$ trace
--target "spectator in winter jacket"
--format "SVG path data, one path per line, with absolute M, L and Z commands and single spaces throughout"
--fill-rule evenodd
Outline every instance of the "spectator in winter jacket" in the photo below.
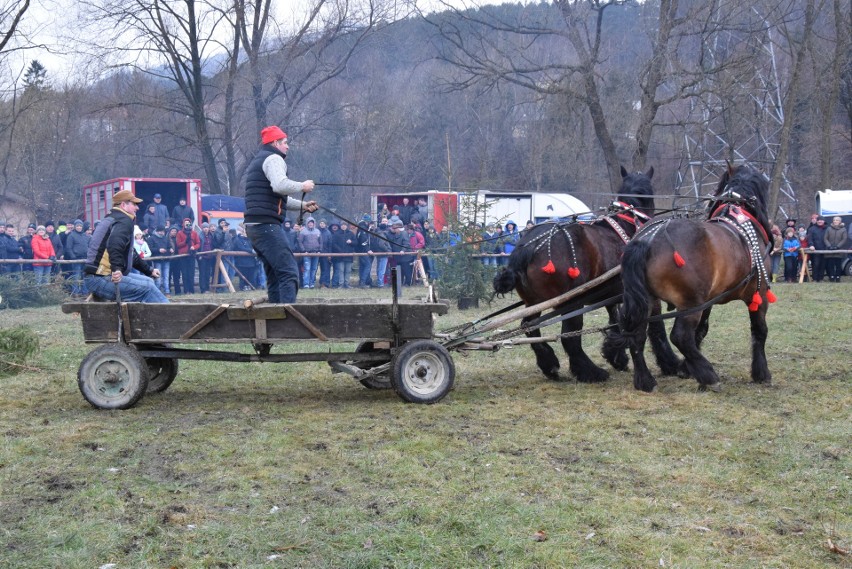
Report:
M 72 294 L 79 295 L 85 295 L 87 292 L 83 283 L 83 268 L 91 238 L 91 236 L 85 233 L 83 221 L 78 219 L 73 222 L 73 231 L 67 235 L 65 249 L 65 259 L 78 261 L 70 265 L 70 271 L 72 282 Z
M 215 256 L 211 254 L 197 255 L 198 270 L 199 272 L 199 288 L 201 293 L 205 293 L 209 291 L 211 283 L 211 279 L 215 264 Z M 198 235 L 200 243 L 199 253 L 206 253 L 213 250 L 213 235 L 210 229 L 209 223 L 203 222 L 201 228 L 201 233 Z
M 358 229 L 356 233 L 356 252 L 368 254 L 371 253 L 370 246 L 370 233 L 376 230 L 376 226 L 372 222 L 370 216 L 365 216 L 358 225 Z M 373 259 L 372 255 L 363 255 L 358 257 L 359 288 L 368 288 L 371 284 L 371 279 L 370 275 L 372 267 Z
M 384 286 L 388 262 L 388 256 L 385 254 L 391 251 L 391 244 L 387 237 L 388 229 L 387 222 L 371 229 L 372 232 L 369 237 L 369 248 L 368 252 L 376 255 L 375 259 L 376 263 L 376 279 L 373 285 L 378 288 L 383 288 Z
M 347 222 L 341 222 L 339 231 L 332 236 L 332 253 L 345 254 L 350 254 L 356 252 L 356 235 L 350 231 Z M 353 256 L 336 256 L 332 258 L 334 267 L 334 277 L 335 281 L 331 283 L 333 288 L 350 288 L 351 269 L 353 261 Z
M 328 227 L 327 223 L 325 219 L 320 219 L 318 227 L 322 235 L 323 243 L 322 254 L 319 259 L 319 288 L 330 288 L 331 284 L 332 260 L 326 254 L 331 252 L 332 234 Z
M 155 213 L 154 227 L 162 226 L 166 227 L 167 233 L 170 229 L 166 222 L 169 218 L 169 214 L 167 206 L 163 203 L 161 194 L 158 193 L 153 196 L 154 215 Z
M 229 225 L 226 219 L 220 218 L 217 223 L 216 231 L 212 231 L 213 239 L 213 246 L 214 250 L 220 250 L 225 251 L 229 250 L 227 244 L 231 239 L 229 235 Z M 219 285 L 225 284 L 225 277 L 233 278 L 235 273 L 233 263 L 233 256 L 222 256 L 221 258 L 227 274 L 219 274 Z
M 232 250 L 250 254 L 253 256 L 235 256 L 235 263 L 236 269 L 241 275 L 241 284 L 240 289 L 243 291 L 253 290 L 256 279 L 256 274 L 257 264 L 254 256 L 255 252 L 249 240 L 244 234 L 240 228 L 235 233 L 232 243 Z
M 200 248 L 200 240 L 198 236 L 192 229 L 192 220 L 186 217 L 183 221 L 182 229 L 176 233 L 177 255 L 187 255 L 189 256 L 180 258 L 180 267 L 184 290 L 184 293 L 190 294 L 194 293 L 195 267 L 195 255 Z
M 56 232 L 56 224 L 52 221 L 48 221 L 45 225 L 46 234 L 50 240 L 53 247 L 56 259 L 64 259 L 64 246 L 61 237 Z M 60 270 L 59 265 L 53 265 L 51 270 L 53 274 L 59 274 Z
M 144 232 L 140 229 L 135 231 L 133 247 L 139 257 L 146 260 L 152 256 L 150 248 L 145 238 Z
M 50 238 L 47 234 L 45 226 L 38 226 L 32 242 L 34 261 L 33 265 L 37 284 L 48 284 L 52 264 L 50 261 L 56 260 L 55 251 Z
M 183 291 L 181 286 L 182 274 L 181 258 L 173 258 L 169 260 L 170 266 L 170 271 L 171 289 L 174 295 L 181 295 Z M 169 248 L 173 251 L 173 255 L 177 255 L 177 240 L 178 228 L 173 226 L 167 230 L 167 238 L 169 241 Z
M 15 255 L 19 245 L 15 239 L 15 243 L 7 234 L 7 223 L 0 221 L 0 261 L 17 258 Z M 5 275 L 13 273 L 13 264 L 2 263 L 0 266 L 0 274 Z
M 153 257 L 167 257 L 175 254 L 175 252 L 168 237 L 164 226 L 157 226 L 153 233 L 148 239 L 148 245 Z M 158 287 L 167 297 L 171 294 L 170 282 L 171 270 L 171 261 L 168 259 L 158 259 L 153 261 L 154 268 L 159 270 L 161 276 L 155 280 Z
M 825 224 L 825 219 L 821 216 L 816 216 L 815 223 L 808 228 L 807 233 L 807 239 L 810 250 L 822 251 L 826 249 L 825 238 L 827 228 Z M 812 277 L 814 282 L 820 282 L 824 279 L 825 265 L 825 256 L 821 254 L 810 255 L 812 267 Z
M 487 255 L 495 253 L 496 242 L 497 242 L 500 236 L 497 232 L 494 225 L 488 225 L 485 232 L 481 236 L 482 243 L 480 249 L 482 253 Z M 482 263 L 487 266 L 497 266 L 497 258 L 490 256 L 482 256 Z
M 323 248 L 322 234 L 316 226 L 315 218 L 309 216 L 306 220 L 305 227 L 298 233 L 298 242 L 302 250 L 306 253 L 316 253 L 317 255 L 305 256 L 303 259 L 303 288 L 314 288 L 316 283 L 316 274 L 318 266 L 319 256 Z
M 796 283 L 797 267 L 800 247 L 801 245 L 796 232 L 793 227 L 788 227 L 785 232 L 785 238 L 782 245 L 784 250 L 783 254 L 785 267 L 784 272 L 784 278 L 787 283 Z
M 22 254 L 21 259 L 33 259 L 32 240 L 36 233 L 37 225 L 31 222 L 27 227 L 26 234 L 19 239 L 19 243 L 21 248 Z M 33 270 L 32 263 L 22 265 L 22 270 L 25 271 L 32 272 Z
M 193 226 L 195 222 L 195 215 L 193 209 L 187 205 L 186 197 L 181 197 L 179 200 L 179 204 L 174 207 L 172 211 L 172 219 L 181 220 L 189 219 L 192 223 Z
M 846 228 L 839 216 L 835 216 L 826 231 L 824 237 L 826 249 L 833 251 L 845 248 L 847 239 Z M 847 255 L 843 253 L 831 253 L 825 255 L 826 268 L 831 282 L 840 282 L 842 267 L 842 259 Z
M 146 228 L 150 228 L 152 234 L 157 226 L 156 204 L 151 203 L 147 207 L 147 211 L 143 216 L 142 223 Z

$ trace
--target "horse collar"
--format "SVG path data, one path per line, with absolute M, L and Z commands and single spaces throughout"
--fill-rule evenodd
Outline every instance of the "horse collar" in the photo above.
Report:
M 751 221 L 751 225 L 759 230 L 762 236 L 767 243 L 772 242 L 767 234 L 765 229 L 755 216 L 745 209 L 733 204 L 723 204 L 716 209 L 709 218 L 714 219 L 718 219 L 736 223 L 736 225 L 741 226 Z

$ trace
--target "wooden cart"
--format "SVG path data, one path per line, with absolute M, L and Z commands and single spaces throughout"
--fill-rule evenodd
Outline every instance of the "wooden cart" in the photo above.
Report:
M 64 313 L 80 313 L 86 343 L 103 343 L 83 359 L 78 372 L 78 384 L 83 395 L 93 406 L 104 409 L 126 409 L 137 403 L 146 392 L 163 392 L 178 375 L 178 360 L 214 360 L 238 362 L 284 362 L 327 361 L 334 370 L 348 373 L 370 389 L 393 388 L 406 402 L 433 403 L 443 398 L 454 385 L 455 367 L 447 349 L 433 340 L 435 316 L 447 313 L 447 303 L 434 300 L 402 300 L 395 293 L 391 299 L 326 300 L 314 299 L 290 305 L 248 301 L 237 304 L 181 302 L 162 304 L 107 302 L 72 302 L 61 305 Z M 325 351 L 272 353 L 276 346 L 296 342 L 323 343 Z M 221 348 L 223 344 L 252 344 L 255 353 L 241 353 Z M 358 343 L 354 351 L 330 351 L 327 343 Z

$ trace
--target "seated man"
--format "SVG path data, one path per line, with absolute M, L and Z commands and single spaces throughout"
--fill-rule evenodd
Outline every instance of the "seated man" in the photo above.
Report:
M 160 276 L 159 270 L 150 268 L 146 262 L 137 254 L 133 246 L 134 221 L 140 200 L 128 190 L 123 190 L 113 195 L 113 210 L 98 225 L 89 244 L 84 270 L 86 275 L 85 282 L 87 289 L 96 296 L 106 300 L 116 300 L 116 287 L 120 292 L 122 301 L 132 302 L 165 303 L 169 302 L 156 285 L 154 279 Z M 142 274 L 130 273 L 134 268 Z

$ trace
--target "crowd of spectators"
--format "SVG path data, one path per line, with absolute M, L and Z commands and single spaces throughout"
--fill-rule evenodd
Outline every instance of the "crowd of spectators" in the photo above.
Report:
M 445 226 L 438 233 L 428 219 L 425 200 L 403 198 L 402 204 L 388 207 L 380 203 L 377 219 L 365 214 L 355 227 L 342 222 L 307 216 L 302 226 L 288 219 L 283 224 L 285 236 L 294 253 L 301 253 L 300 274 L 302 288 L 388 287 L 391 268 L 399 267 L 403 285 L 413 285 L 420 275 L 435 281 L 440 275 L 432 254 L 466 241 L 486 266 L 503 266 L 522 235 L 517 224 L 511 220 L 464 232 L 465 239 Z M 191 208 L 182 200 L 169 212 L 158 193 L 141 218 L 137 218 L 134 246 L 138 254 L 161 272 L 156 286 L 167 296 L 186 294 L 201 293 L 224 289 L 225 275 L 220 275 L 214 284 L 216 256 L 209 252 L 221 249 L 225 274 L 244 291 L 265 287 L 265 273 L 242 226 L 231 228 L 226 219 L 219 219 L 215 227 L 205 222 L 198 226 Z M 93 229 L 87 222 L 77 219 L 71 223 L 48 221 L 43 225 L 28 224 L 25 235 L 19 237 L 13 224 L 0 222 L 0 259 L 32 259 L 33 263 L 0 263 L 0 276 L 32 271 L 37 284 L 46 283 L 62 273 L 70 294 L 86 296 L 82 271 Z M 852 247 L 852 227 L 847 228 L 840 217 L 834 217 L 830 224 L 814 213 L 807 228 L 788 218 L 784 230 L 773 224 L 771 235 L 772 279 L 796 282 L 807 257 L 811 281 L 822 282 L 827 274 L 829 281 L 840 282 L 846 253 L 803 254 L 812 251 L 844 250 Z M 55 260 L 75 261 L 60 265 Z M 534 225 L 528 220 L 524 230 Z

